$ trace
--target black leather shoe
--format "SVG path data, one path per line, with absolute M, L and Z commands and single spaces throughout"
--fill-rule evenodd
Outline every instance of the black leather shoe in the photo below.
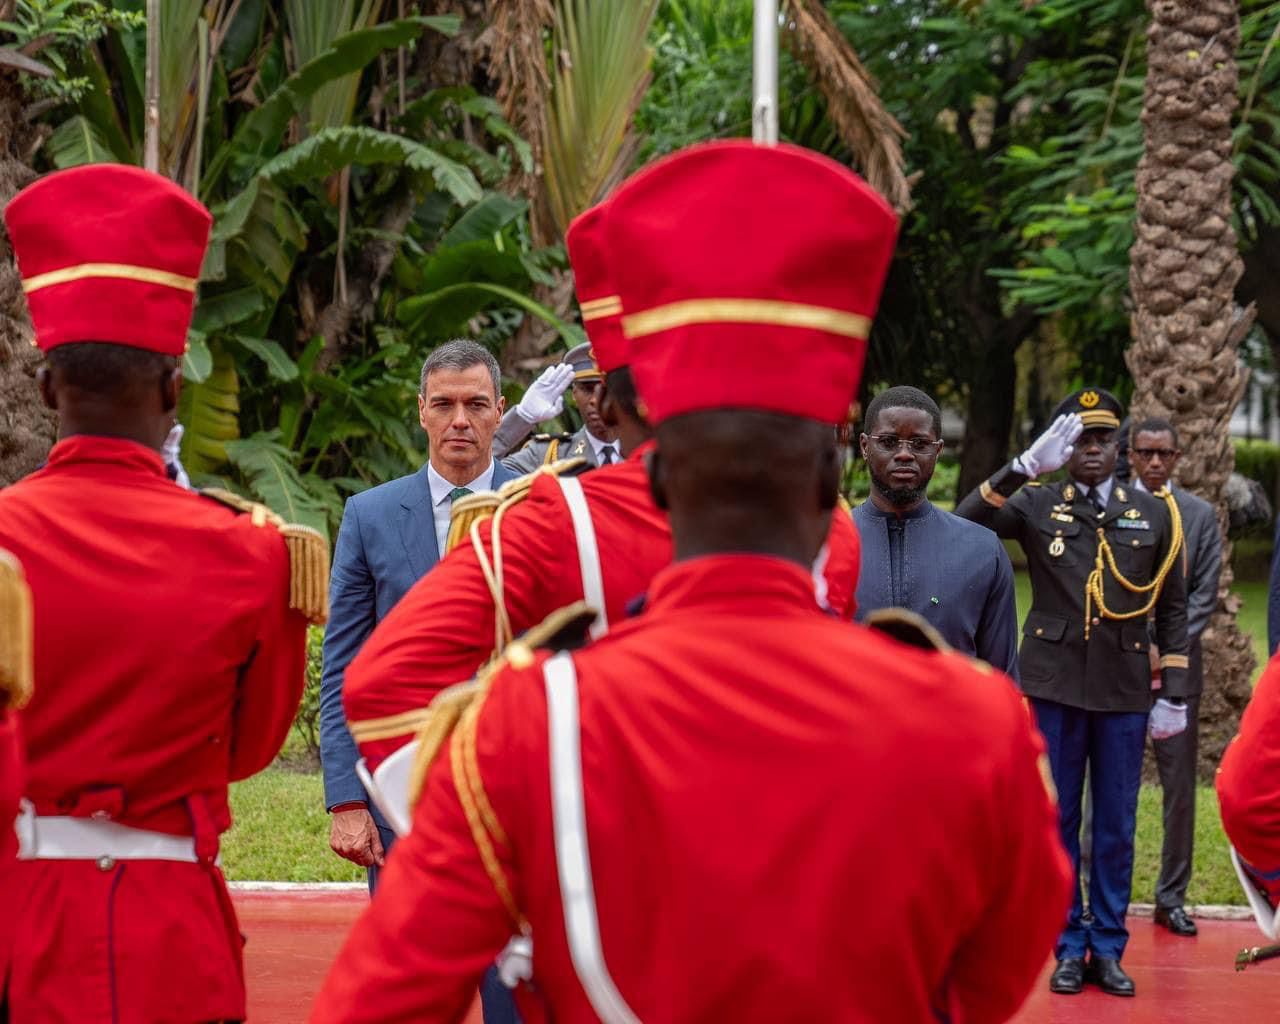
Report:
M 1176 935 L 1187 937 L 1195 937 L 1198 932 L 1196 925 L 1183 907 L 1175 907 L 1170 909 L 1156 908 L 1154 915 L 1155 923 L 1164 927 Z
M 1122 969 L 1119 960 L 1095 956 L 1090 958 L 1086 972 L 1087 980 L 1095 984 L 1105 992 L 1111 995 L 1131 997 L 1135 995 L 1135 987 L 1133 981 Z
M 1082 991 L 1084 980 L 1085 962 L 1083 958 L 1069 957 L 1059 961 L 1057 966 L 1051 975 L 1049 987 L 1051 992 L 1062 994 L 1077 994 Z

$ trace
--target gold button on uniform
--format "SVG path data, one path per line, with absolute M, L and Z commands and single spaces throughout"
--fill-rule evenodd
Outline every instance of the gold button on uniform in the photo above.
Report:
M 1035 629 L 1035 635 L 1042 636 L 1044 632 L 1043 628 L 1039 627 Z
M 1091 620 L 1092 625 L 1096 626 L 1100 624 L 1100 618 L 1094 616 Z

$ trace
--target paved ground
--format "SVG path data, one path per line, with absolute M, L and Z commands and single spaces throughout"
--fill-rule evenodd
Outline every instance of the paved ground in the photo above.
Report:
M 1199 920 L 1201 935 L 1193 940 L 1176 938 L 1146 918 L 1130 918 L 1131 940 L 1124 964 L 1138 985 L 1136 999 L 1112 998 L 1089 986 L 1079 997 L 1054 996 L 1047 991 L 1048 968 L 1016 1024 L 1235 1024 L 1274 1019 L 1275 992 L 1280 989 L 1280 961 L 1257 965 L 1240 974 L 1233 971 L 1234 955 L 1243 946 L 1261 944 L 1262 938 L 1250 921 Z M 248 942 L 246 950 L 250 1021 L 290 1024 L 304 1021 L 317 989 L 350 924 L 367 901 L 362 892 L 350 891 L 234 892 L 234 898 Z M 466 1024 L 482 1024 L 477 1006 Z

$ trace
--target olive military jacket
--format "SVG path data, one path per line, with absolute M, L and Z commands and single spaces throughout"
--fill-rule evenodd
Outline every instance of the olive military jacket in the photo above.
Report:
M 1179 698 L 1188 695 L 1187 603 L 1181 557 L 1174 559 L 1154 608 L 1155 638 L 1161 653 L 1162 689 L 1152 692 L 1147 617 L 1111 618 L 1093 603 L 1086 623 L 1086 583 L 1097 564 L 1102 536 L 1109 543 L 1118 572 L 1138 587 L 1147 586 L 1156 578 L 1173 542 L 1173 525 L 1164 499 L 1115 482 L 1105 512 L 1098 514 L 1081 488 L 1069 480 L 1038 485 L 1008 465 L 960 502 L 956 514 L 987 526 L 1003 538 L 1018 540 L 1025 553 L 1032 585 L 1032 606 L 1024 624 L 1019 659 L 1021 688 L 1027 695 L 1087 710 L 1111 712 L 1147 712 L 1154 697 Z M 1102 571 L 1105 608 L 1117 615 L 1138 611 L 1149 601 L 1150 594 L 1131 592 L 1120 583 L 1104 557 Z

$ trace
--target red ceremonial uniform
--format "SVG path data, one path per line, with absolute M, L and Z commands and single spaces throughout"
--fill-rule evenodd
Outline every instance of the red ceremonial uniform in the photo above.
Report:
M 645 613 L 574 656 L 579 678 L 582 764 L 591 866 L 605 957 L 621 994 L 642 1021 L 999 1021 L 1015 1012 L 1043 966 L 1068 907 L 1068 865 L 1057 835 L 1057 818 L 1036 763 L 1045 749 L 1010 681 L 957 655 L 916 650 L 818 612 L 809 575 L 792 564 L 755 556 L 720 556 L 674 564 L 653 580 Z M 314 1006 L 316 1024 L 463 1020 L 480 976 L 510 936 L 512 924 L 483 868 L 458 797 L 447 752 L 437 760 L 409 836 L 400 840 L 369 911 L 358 921 Z M 478 763 L 485 790 L 510 841 L 501 858 L 533 931 L 535 985 L 557 1023 L 595 1021 L 567 951 L 553 839 L 543 655 L 532 668 L 504 670 L 494 682 L 477 723 Z M 537 1005 L 522 1002 L 527 1020 L 536 1020 Z
M 13 826 L 24 790 L 26 776 L 18 712 L 7 706 L 0 709 L 0 869 L 15 857 L 17 852 L 16 836 Z
M 132 1024 L 239 1019 L 246 1015 L 240 932 L 217 858 L 220 834 L 231 825 L 227 785 L 268 765 L 286 736 L 304 684 L 305 620 L 290 604 L 312 608 L 319 599 L 307 587 L 324 564 L 309 536 L 282 527 L 259 505 L 246 515 L 173 484 L 158 451 L 126 439 L 78 433 L 56 443 L 44 467 L 0 493 L 0 545 L 12 551 L 24 568 L 34 607 L 34 695 L 21 714 L 27 757 L 26 808 L 18 819 L 18 858 L 0 866 L 0 1000 L 12 1020 Z M 173 182 L 137 168 L 97 164 L 50 175 L 23 191 L 4 211 L 40 346 L 47 351 L 68 343 L 118 343 L 174 356 L 182 354 L 210 221 L 209 213 Z M 291 547 L 314 558 L 302 574 L 291 571 Z
M 410 590 L 378 627 L 346 671 L 343 688 L 344 708 L 361 751 L 372 768 L 413 737 L 417 725 L 408 722 L 398 735 L 364 740 L 366 725 L 425 707 L 443 688 L 470 678 L 489 658 L 494 648 L 494 604 L 473 545 L 464 541 Z M 643 596 L 655 574 L 672 562 L 672 541 L 667 515 L 654 504 L 643 459 L 648 443 L 617 465 L 597 469 L 579 478 L 589 507 L 599 550 L 608 623 L 624 621 L 630 602 Z M 574 531 L 564 495 L 554 477 L 544 474 L 535 480 L 527 498 L 504 512 L 500 530 L 506 608 L 517 636 L 558 609 L 584 598 Z M 853 618 L 860 548 L 857 532 L 848 515 L 838 508 L 833 514 L 823 581 L 828 606 L 842 618 Z M 482 523 L 479 531 L 487 558 L 492 556 L 491 531 Z
M 1264 671 L 1242 716 L 1238 736 L 1226 747 L 1216 779 L 1222 821 L 1228 837 L 1252 876 L 1267 893 L 1272 906 L 1280 905 L 1280 659 L 1273 657 Z
M 138 860 L 101 865 L 93 860 L 20 860 L 0 870 L 0 976 L 7 977 L 9 1012 L 16 1020 L 135 1021 L 237 1019 L 245 1014 L 239 931 L 216 857 L 219 834 L 231 825 L 226 784 L 263 769 L 279 749 L 296 709 L 304 676 L 305 620 L 289 606 L 290 558 L 279 531 L 171 483 L 158 453 L 130 441 L 79 435 L 57 443 L 45 467 L 0 493 L 0 544 L 14 552 L 26 570 L 35 606 L 35 693 L 23 714 L 29 777 L 25 794 L 39 814 L 107 819 L 132 827 L 193 838 L 209 864 Z

